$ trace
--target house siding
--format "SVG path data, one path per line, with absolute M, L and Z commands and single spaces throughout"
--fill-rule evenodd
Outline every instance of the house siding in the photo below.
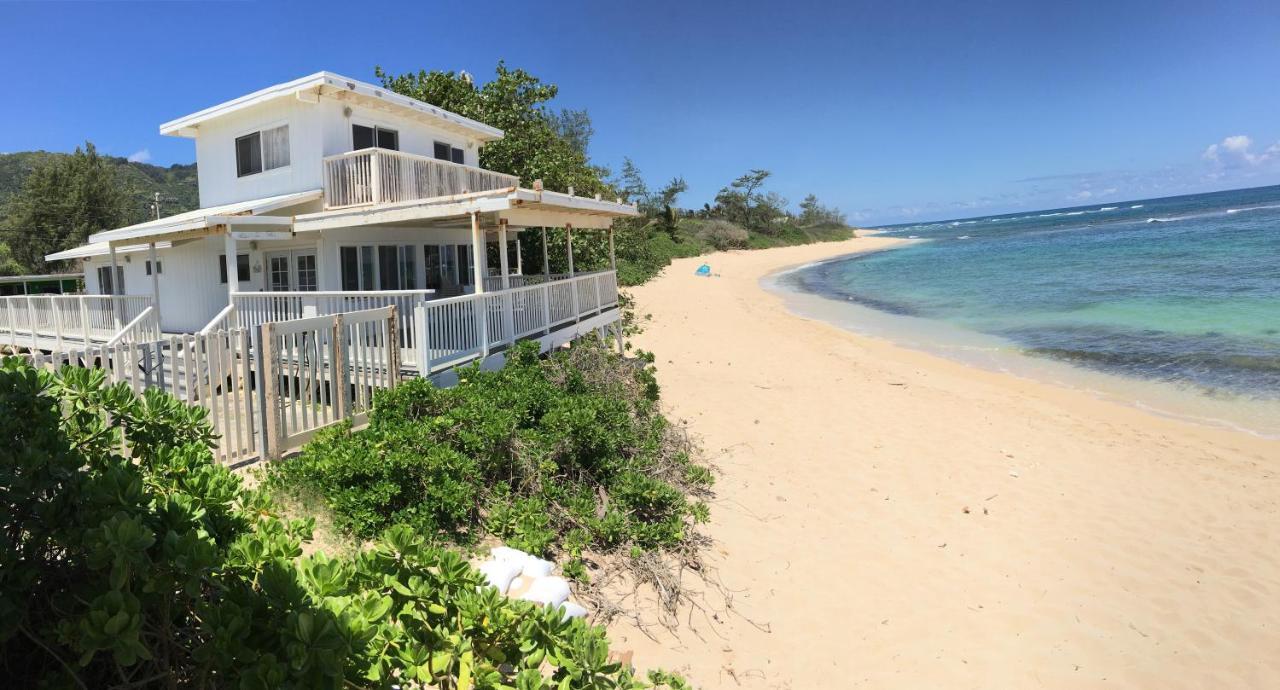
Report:
M 203 207 L 318 189 L 323 187 L 322 158 L 352 151 L 351 128 L 353 124 L 390 128 L 398 131 L 400 151 L 432 157 L 436 140 L 464 150 L 464 164 L 478 166 L 479 145 L 475 140 L 431 126 L 410 118 L 322 96 L 319 103 L 308 103 L 294 99 L 282 98 L 201 124 L 196 139 L 200 200 Z M 289 125 L 290 162 L 288 166 L 241 177 L 237 176 L 235 141 L 237 137 L 282 125 Z

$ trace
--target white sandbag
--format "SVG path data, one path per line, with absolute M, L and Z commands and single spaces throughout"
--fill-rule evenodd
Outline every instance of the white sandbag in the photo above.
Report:
M 553 562 L 532 556 L 530 556 L 524 563 L 521 574 L 526 577 L 535 578 L 545 577 L 551 575 L 555 567 Z
M 563 605 L 563 619 L 568 620 L 574 618 L 585 618 L 589 612 L 582 606 L 573 602 L 565 602 Z
M 519 575 L 521 568 L 521 564 L 505 561 L 491 560 L 480 565 L 476 568 L 485 578 L 488 584 L 496 588 L 502 593 L 506 593 L 513 579 Z
M 491 556 L 494 560 L 519 563 L 522 565 L 528 560 L 534 557 L 527 553 L 516 549 L 505 546 L 499 546 L 491 549 Z
M 568 583 L 563 578 L 552 576 L 540 578 L 534 581 L 526 592 L 520 598 L 546 606 L 558 606 L 568 599 L 570 592 Z

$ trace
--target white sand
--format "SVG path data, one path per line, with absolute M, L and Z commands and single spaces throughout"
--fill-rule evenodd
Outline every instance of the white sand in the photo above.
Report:
M 896 242 L 874 236 L 843 243 L 715 255 L 710 261 L 721 278 L 693 277 L 699 259 L 679 261 L 662 277 L 633 291 L 640 309 L 654 318 L 635 345 L 655 352 L 665 401 L 675 416 L 686 418 L 722 471 L 709 532 L 717 542 L 709 561 L 732 594 L 735 611 L 716 621 L 692 611 L 693 626 L 654 642 L 625 623 L 614 624 L 615 648 L 635 650 L 636 664 L 682 670 L 703 688 L 1280 688 L 1280 574 L 1275 467 L 1280 461 L 1280 442 L 1155 416 L 1064 388 L 973 368 L 791 315 L 757 281 L 778 268 Z

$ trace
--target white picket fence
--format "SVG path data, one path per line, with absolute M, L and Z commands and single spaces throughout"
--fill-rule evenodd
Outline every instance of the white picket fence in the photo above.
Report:
M 13 347 L 61 350 L 69 346 L 82 348 L 91 344 L 105 344 L 119 334 L 127 326 L 135 326 L 122 342 L 146 342 L 159 337 L 159 323 L 144 317 L 139 323 L 138 318 L 154 306 L 151 296 L 99 295 L 28 295 L 0 297 L 0 340 Z
M 147 304 L 108 342 L 46 354 L 36 347 L 29 356 L 37 366 L 103 368 L 111 382 L 124 381 L 136 392 L 156 387 L 185 402 L 205 408 L 218 437 L 216 456 L 223 463 L 240 464 L 258 458 L 274 459 L 306 443 L 317 431 L 346 419 L 358 424 L 366 422 L 376 390 L 394 388 L 405 374 L 428 375 L 484 357 L 521 339 L 548 335 L 562 328 L 575 327 L 618 305 L 617 277 L 611 270 L 492 292 L 428 301 L 419 293 L 278 295 L 271 293 L 240 294 L 205 332 L 161 338 L 153 322 L 154 309 Z M 410 324 L 400 317 L 402 300 L 409 300 Z M 297 317 L 300 311 L 333 309 L 335 313 Z M 217 328 L 240 320 L 236 328 Z M 360 304 L 378 305 L 351 311 Z
M 269 458 L 277 458 L 287 449 L 299 447 L 320 430 L 343 420 L 351 420 L 353 424 L 364 424 L 372 407 L 374 391 L 395 387 L 401 379 L 396 311 L 394 305 L 369 310 L 280 322 L 268 322 L 262 326 L 262 368 L 265 387 L 265 430 Z
M 136 394 L 151 388 L 161 389 L 188 404 L 204 407 L 218 439 L 214 454 L 222 463 L 237 464 L 259 457 L 261 444 L 256 431 L 255 402 L 250 334 L 246 328 L 200 335 L 183 335 L 142 343 L 121 342 L 50 354 L 35 351 L 31 358 L 35 366 L 58 368 L 69 366 L 103 369 L 110 383 L 125 382 Z

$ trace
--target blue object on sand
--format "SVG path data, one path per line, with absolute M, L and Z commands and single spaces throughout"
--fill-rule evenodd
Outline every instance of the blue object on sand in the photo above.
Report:
M 695 275 L 700 276 L 709 277 L 711 274 L 711 268 L 708 264 L 704 263 L 695 271 Z

